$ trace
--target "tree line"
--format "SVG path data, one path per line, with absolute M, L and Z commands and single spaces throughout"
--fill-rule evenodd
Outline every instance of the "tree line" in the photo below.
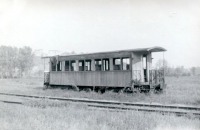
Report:
M 44 62 L 41 58 L 40 56 L 35 56 L 31 47 L 25 46 L 21 48 L 6 46 L 0 46 L 0 78 L 15 78 L 22 77 L 28 75 L 38 75 L 42 76 L 43 75 L 44 67 L 43 69 Z M 200 67 L 198 67 L 184 68 L 184 66 L 180 66 L 174 67 L 169 65 L 169 63 L 165 60 L 159 60 L 155 65 L 154 69 L 163 69 L 164 67 L 166 77 L 167 76 L 191 76 L 200 75 Z M 61 55 L 64 55 L 76 54 L 74 51 L 72 52 L 66 52 Z M 35 66 L 40 66 L 39 69 L 37 69 L 32 73 L 33 67 L 38 68 Z M 46 65 L 48 64 L 47 62 Z
M 182 76 L 196 76 L 196 75 L 200 76 L 200 67 L 194 67 L 186 68 L 183 66 L 179 66 L 173 67 L 175 66 L 170 66 L 170 64 L 165 60 L 160 60 L 156 63 L 155 68 L 155 69 L 159 69 L 163 70 L 164 67 L 165 75 L 166 76 L 173 76 L 177 77 Z
M 31 48 L 27 46 L 25 46 L 21 48 L 14 47 L 8 46 L 0 46 L 0 78 L 10 78 L 21 77 L 26 74 L 30 72 L 31 68 L 34 66 L 33 61 L 34 56 L 33 52 Z

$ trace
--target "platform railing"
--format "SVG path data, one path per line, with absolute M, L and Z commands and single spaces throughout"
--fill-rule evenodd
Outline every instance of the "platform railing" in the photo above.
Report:
M 165 82 L 164 74 L 164 70 L 149 70 L 149 83 L 152 85 L 164 84 Z

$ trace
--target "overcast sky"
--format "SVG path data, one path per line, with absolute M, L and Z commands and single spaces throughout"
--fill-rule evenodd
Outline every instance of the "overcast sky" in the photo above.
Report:
M 196 66 L 200 66 L 200 0 L 0 0 L 0 45 L 6 45 L 19 47 L 26 46 L 31 46 L 34 50 L 39 49 L 43 49 L 45 53 L 49 50 L 58 50 L 62 52 L 70 52 L 74 51 L 78 53 L 83 52 L 93 52 L 108 51 L 126 49 L 130 49 L 146 47 L 159 46 L 166 48 L 165 57 L 170 65 L 178 66 L 179 65 L 183 65 L 187 67 Z M 163 53 L 158 53 L 153 56 L 160 55 L 161 58 Z

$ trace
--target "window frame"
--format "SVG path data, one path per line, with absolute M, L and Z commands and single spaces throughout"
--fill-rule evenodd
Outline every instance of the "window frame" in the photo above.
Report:
M 76 63 L 76 61 L 74 60 L 70 60 L 70 71 L 75 71 Z
M 68 60 L 65 61 L 65 66 L 65 71 L 70 71 L 70 61 Z M 66 63 L 68 62 L 68 65 L 67 67 L 66 65 L 67 65 Z M 66 66 L 67 68 L 68 66 L 68 68 L 67 70 Z
M 130 57 L 123 57 L 121 58 L 122 62 L 122 70 L 127 71 L 125 70 L 130 70 Z M 127 69 L 124 69 L 124 63 L 125 63 L 126 67 L 125 68 Z M 125 62 L 122 60 L 128 60 L 128 62 L 127 64 L 127 61 Z M 127 66 L 128 65 L 128 68 Z
M 121 58 L 117 57 L 115 58 L 113 58 L 113 70 L 115 71 L 122 70 L 122 66 L 121 61 L 122 63 Z M 121 60 L 119 62 L 119 64 L 116 64 L 115 60 L 117 60 L 117 59 Z M 118 69 L 114 69 L 117 67 L 118 67 Z
M 95 64 L 94 62 L 95 67 L 95 71 L 102 71 L 102 59 L 94 59 Z M 99 69 L 97 69 L 97 66 L 98 65 L 98 68 L 101 68 Z M 98 64 L 96 63 L 98 62 Z M 99 62 L 100 62 L 100 63 L 99 64 Z
M 78 60 L 78 71 L 85 71 L 85 61 L 83 60 Z M 80 65 L 81 62 L 82 65 Z M 81 70 L 80 68 L 81 66 Z

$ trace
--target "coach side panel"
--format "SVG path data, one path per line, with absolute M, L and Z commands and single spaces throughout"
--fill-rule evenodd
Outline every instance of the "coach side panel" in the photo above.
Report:
M 95 71 L 81 72 L 77 71 L 79 72 L 51 72 L 50 75 L 50 84 L 53 85 L 67 85 L 86 86 L 102 86 L 119 87 L 124 87 L 129 85 L 131 78 L 131 71 Z

